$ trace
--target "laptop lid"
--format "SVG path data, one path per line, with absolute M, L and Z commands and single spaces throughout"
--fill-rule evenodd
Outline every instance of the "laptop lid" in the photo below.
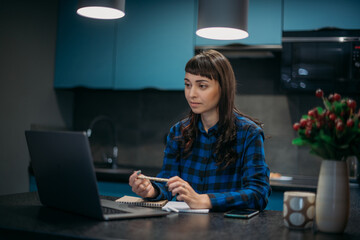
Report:
M 48 206 L 99 219 L 108 219 L 166 215 L 166 213 L 160 210 L 128 207 L 122 205 L 121 210 L 126 214 L 116 214 L 112 216 L 104 216 L 101 208 L 101 204 L 88 138 L 84 132 L 66 132 L 44 131 L 25 131 L 26 138 L 31 159 L 38 190 L 39 197 L 42 204 Z M 112 207 L 116 207 L 115 203 Z

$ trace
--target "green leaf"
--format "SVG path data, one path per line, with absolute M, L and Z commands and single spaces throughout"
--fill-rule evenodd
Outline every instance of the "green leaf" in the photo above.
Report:
M 319 115 L 323 114 L 324 111 L 322 107 L 317 107 L 317 110 Z
M 300 146 L 305 145 L 309 143 L 308 141 L 303 139 L 299 137 L 294 139 L 293 139 L 292 143 L 293 145 L 297 145 Z
M 323 130 L 322 129 L 319 133 L 318 138 L 319 136 L 319 139 L 331 145 L 334 145 L 335 147 L 335 144 L 333 140 L 329 135 L 325 134 Z
M 301 119 L 308 119 L 309 116 L 307 115 L 302 115 Z

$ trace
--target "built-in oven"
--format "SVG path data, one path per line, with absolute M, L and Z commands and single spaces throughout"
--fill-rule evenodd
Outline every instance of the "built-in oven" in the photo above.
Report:
M 313 91 L 320 88 L 328 92 L 360 93 L 360 30 L 323 29 L 316 31 L 301 31 L 283 32 L 282 45 L 281 72 L 281 85 L 285 90 L 300 91 Z

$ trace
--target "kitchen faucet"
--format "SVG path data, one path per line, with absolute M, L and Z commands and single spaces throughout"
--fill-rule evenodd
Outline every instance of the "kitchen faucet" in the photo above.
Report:
M 104 162 L 111 165 L 111 168 L 117 168 L 118 146 L 117 148 L 117 137 L 116 126 L 112 119 L 106 116 L 102 115 L 95 117 L 90 124 L 88 129 L 87 129 L 86 133 L 89 139 L 92 136 L 94 127 L 98 123 L 103 121 L 108 123 L 111 128 L 112 136 L 112 155 L 110 156 L 106 156 L 104 153 Z

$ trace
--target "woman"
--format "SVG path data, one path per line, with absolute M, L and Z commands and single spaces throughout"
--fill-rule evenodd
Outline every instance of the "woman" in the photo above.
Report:
M 170 179 L 167 183 L 151 182 L 145 179 L 139 179 L 137 173 L 132 174 L 129 179 L 129 184 L 137 195 L 150 200 L 171 199 L 175 195 L 177 200 L 184 201 L 192 208 L 207 208 L 217 211 L 224 211 L 235 208 L 242 209 L 249 208 L 262 210 L 266 207 L 271 190 L 269 183 L 269 169 L 265 161 L 263 145 L 264 137 L 260 123 L 243 114 L 236 109 L 234 102 L 235 97 L 236 81 L 232 68 L 228 60 L 217 51 L 210 50 L 199 54 L 190 59 L 185 68 L 185 96 L 191 109 L 189 116 L 172 127 L 167 138 L 163 167 L 158 177 Z

